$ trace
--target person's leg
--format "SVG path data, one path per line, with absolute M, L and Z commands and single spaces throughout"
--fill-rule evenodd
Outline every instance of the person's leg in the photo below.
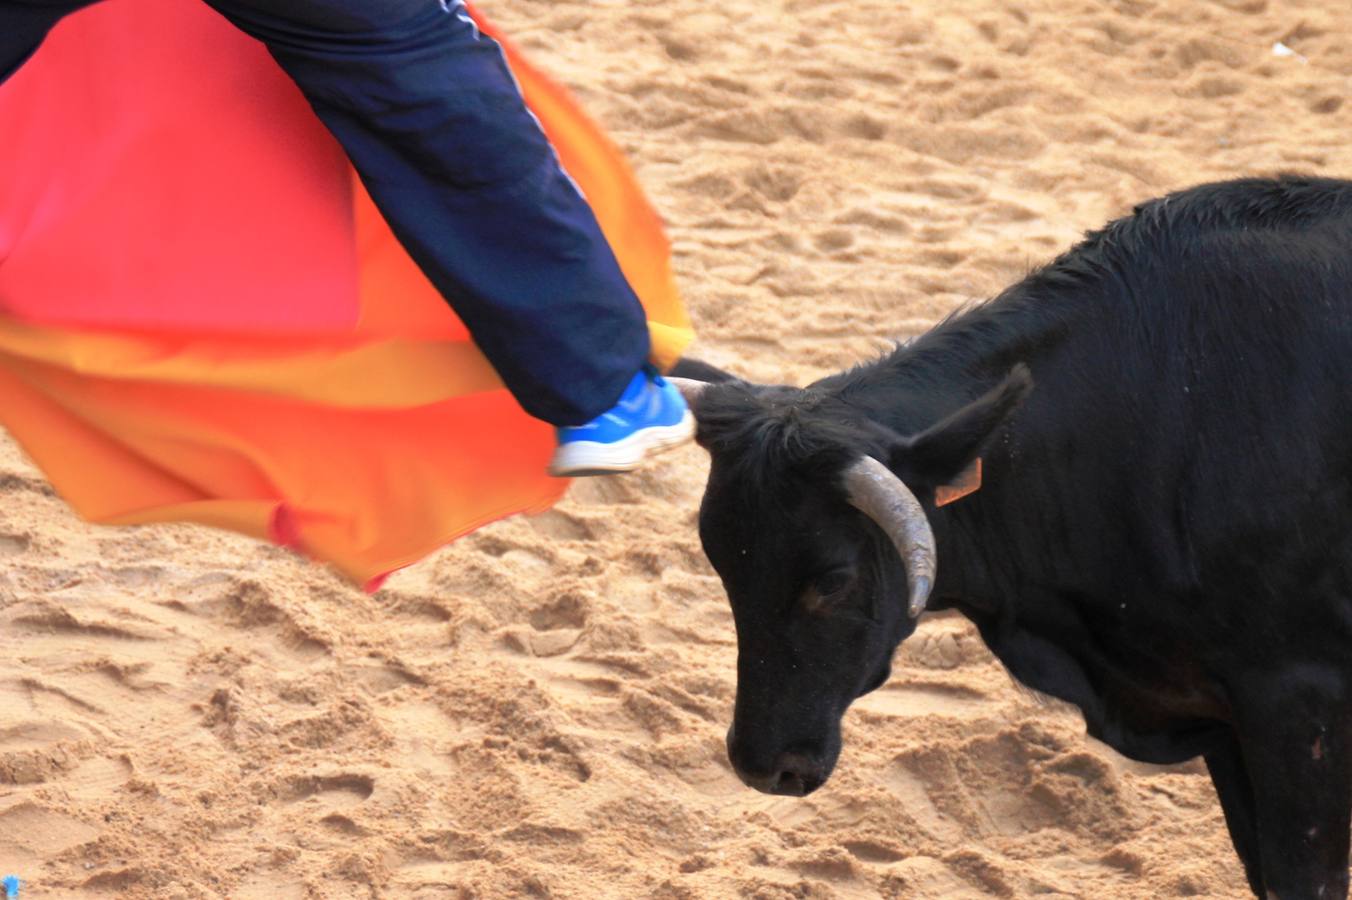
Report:
M 458 4 L 431 0 L 207 0 L 241 29 L 262 40 L 342 145 L 400 242 L 453 306 L 522 406 L 531 414 L 560 426 L 583 424 L 612 407 L 648 357 L 649 347 L 645 316 L 586 203 L 566 174 L 521 96 L 497 44 L 479 32 Z
M 67 14 L 80 8 L 90 5 L 98 0 L 0 0 L 0 84 L 8 79 L 36 50 L 52 27 Z

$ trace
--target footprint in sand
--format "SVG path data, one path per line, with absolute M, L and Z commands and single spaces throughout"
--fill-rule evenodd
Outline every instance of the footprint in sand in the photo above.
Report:
M 0 785 L 23 785 L 44 783 L 73 770 L 93 752 L 92 736 L 88 731 L 73 724 L 54 719 L 35 719 L 9 721 L 0 730 Z M 27 704 L 20 691 L 8 690 L 0 691 L 0 707 L 16 712 Z
M 978 840 L 1028 834 L 1047 828 L 1093 833 L 1102 840 L 1126 839 L 1144 816 L 1133 794 L 1109 762 L 1083 750 L 1065 736 L 1045 731 L 1034 723 L 970 739 L 957 745 L 920 747 L 898 755 L 884 780 L 905 811 L 938 841 Z
M 315 775 L 292 778 L 282 786 L 279 792 L 281 801 L 301 808 L 327 829 L 352 837 L 365 835 L 367 831 L 348 814 L 371 796 L 375 789 L 375 780 L 368 776 L 350 772 L 321 776 Z
M 534 631 L 525 638 L 531 653 L 537 656 L 556 656 L 569 650 L 577 643 L 587 622 L 593 601 L 581 591 L 567 590 L 556 595 L 528 615 L 528 623 Z
M 6 807 L 0 807 L 0 860 L 4 860 L 7 869 L 34 871 L 46 860 L 97 838 L 101 830 L 72 816 L 48 809 L 32 801 L 22 801 Z

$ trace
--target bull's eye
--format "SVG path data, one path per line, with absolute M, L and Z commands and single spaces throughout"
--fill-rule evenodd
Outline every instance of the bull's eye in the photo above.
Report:
M 844 592 L 852 580 L 850 573 L 843 571 L 834 571 L 817 578 L 812 588 L 824 599 L 833 599 Z
M 825 614 L 831 612 L 834 606 L 847 595 L 854 579 L 851 572 L 844 570 L 833 570 L 812 580 L 802 594 L 802 606 L 808 612 L 814 614 Z

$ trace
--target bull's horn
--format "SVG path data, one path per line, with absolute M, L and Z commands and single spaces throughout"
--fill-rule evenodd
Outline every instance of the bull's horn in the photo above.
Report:
M 692 405 L 704 390 L 710 387 L 710 383 L 681 377 L 667 377 L 667 381 L 677 387 L 688 405 Z
M 908 612 L 912 618 L 918 617 L 925 608 L 937 572 L 937 559 L 934 535 L 922 506 L 907 486 L 881 462 L 867 456 L 859 459 L 845 470 L 844 479 L 850 503 L 874 521 L 887 535 L 895 546 L 906 568 L 909 590 Z

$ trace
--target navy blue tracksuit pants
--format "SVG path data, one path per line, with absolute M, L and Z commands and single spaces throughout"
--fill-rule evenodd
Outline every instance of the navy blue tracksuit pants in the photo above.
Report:
M 582 424 L 612 406 L 649 354 L 644 312 L 622 273 L 588 205 L 561 168 L 543 133 L 525 106 L 497 44 L 479 33 L 457 0 L 207 0 L 236 26 L 263 42 L 341 144 L 398 239 L 455 310 L 521 405 L 532 415 L 558 425 Z M 62 16 L 98 0 L 0 0 L 0 82 L 18 68 Z

